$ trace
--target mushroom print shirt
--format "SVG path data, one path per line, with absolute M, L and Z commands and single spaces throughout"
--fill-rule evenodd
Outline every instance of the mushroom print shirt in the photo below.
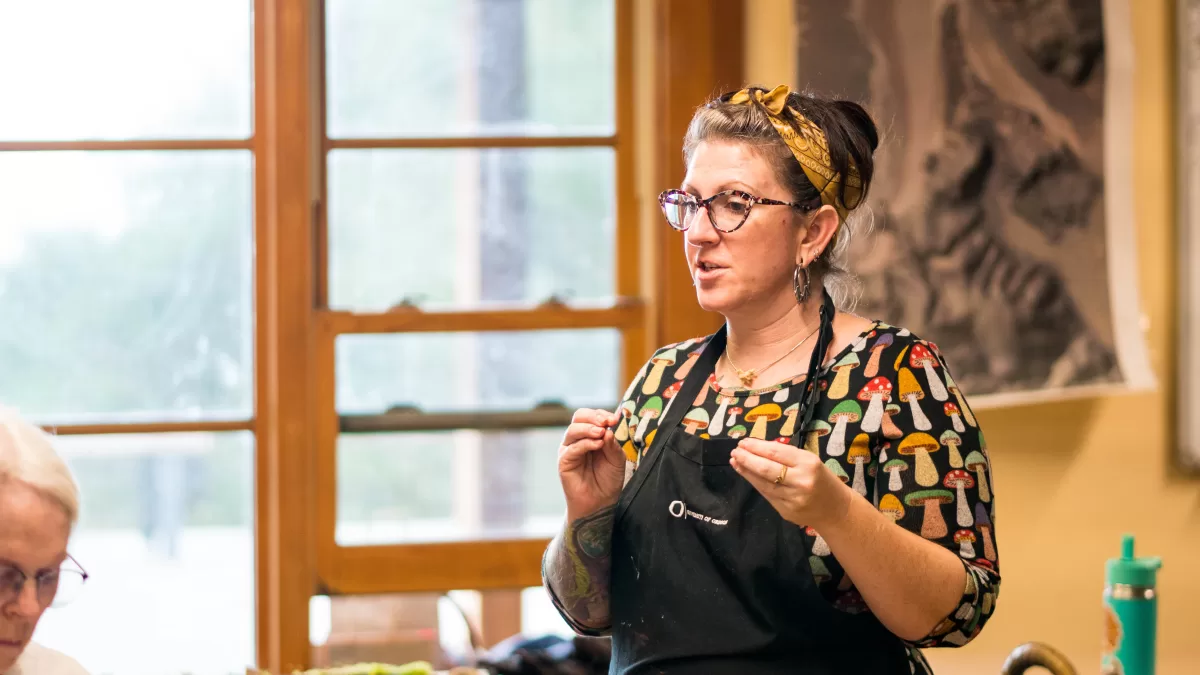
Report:
M 956 553 L 966 568 L 967 580 L 959 606 L 925 638 L 908 646 L 914 674 L 929 671 L 917 648 L 962 646 L 975 637 L 993 612 L 1000 582 L 997 549 L 993 531 L 994 510 L 988 451 L 979 425 L 934 343 L 919 339 L 906 330 L 878 322 L 825 364 L 819 374 L 823 394 L 807 430 L 796 429 L 804 376 L 755 390 L 720 388 L 713 374 L 696 400 L 682 401 L 675 397 L 708 339 L 697 338 L 659 349 L 630 385 L 617 412 L 622 418 L 615 433 L 628 458 L 627 482 L 658 431 L 656 422 L 670 406 L 688 405 L 681 432 L 712 438 L 750 437 L 787 443 L 797 434 L 804 434 L 803 449 L 818 454 L 830 471 L 899 525 Z M 838 610 L 857 613 L 870 610 L 818 532 L 808 528 L 813 543 L 808 561 L 821 595 Z

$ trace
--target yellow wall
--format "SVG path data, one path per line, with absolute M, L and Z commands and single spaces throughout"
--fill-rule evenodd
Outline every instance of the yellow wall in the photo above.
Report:
M 1137 0 L 1138 11 L 1131 13 L 1136 57 L 1134 151 L 1138 257 L 1143 308 L 1150 321 L 1148 337 L 1152 362 L 1160 382 L 1159 392 L 987 411 L 979 415 L 992 448 L 997 498 L 997 532 L 1004 580 L 996 616 L 974 643 L 959 650 L 932 650 L 929 656 L 940 673 L 996 673 L 1010 649 L 1028 640 L 1046 641 L 1067 653 L 1081 673 L 1098 673 L 1101 626 L 1100 602 L 1104 561 L 1118 552 L 1121 533 L 1132 530 L 1138 537 L 1138 551 L 1165 557 L 1160 579 L 1159 674 L 1200 673 L 1200 481 L 1173 477 L 1171 455 L 1175 313 L 1173 227 L 1175 215 L 1173 109 L 1175 92 L 1173 60 L 1174 3 L 1170 0 Z M 746 64 L 748 81 L 769 85 L 793 79 L 792 0 L 747 0 Z

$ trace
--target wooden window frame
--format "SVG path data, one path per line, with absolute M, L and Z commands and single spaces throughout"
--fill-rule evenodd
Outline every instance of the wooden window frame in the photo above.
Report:
M 254 334 L 255 374 L 253 415 L 243 418 L 51 426 L 60 435 L 250 431 L 255 436 L 255 586 L 257 666 L 279 673 L 309 667 L 313 653 L 309 640 L 309 601 L 316 594 L 364 594 L 473 588 L 502 607 L 514 607 L 514 589 L 538 584 L 544 539 L 338 548 L 335 539 L 337 413 L 334 398 L 334 343 L 338 335 L 438 331 L 552 330 L 609 327 L 621 330 L 622 376 L 631 379 L 655 345 L 708 332 L 718 323 L 695 305 L 676 234 L 663 227 L 652 195 L 682 179 L 681 138 L 695 105 L 713 94 L 741 84 L 744 0 L 616 0 L 616 132 L 610 136 L 506 138 L 326 139 L 324 116 L 323 0 L 253 0 L 254 132 L 245 139 L 93 141 L 0 141 L 0 152 L 250 150 L 254 156 Z M 552 301 L 536 306 L 436 313 L 403 307 L 377 314 L 330 310 L 326 303 L 325 156 L 333 148 L 613 147 L 616 151 L 616 302 L 603 307 L 569 306 Z
M 368 546 L 341 546 L 336 542 L 337 442 L 344 425 L 336 410 L 335 342 L 339 336 L 358 334 L 407 334 L 431 332 L 537 331 L 563 329 L 611 328 L 621 330 L 622 376 L 631 375 L 640 367 L 647 320 L 640 277 L 632 104 L 632 0 L 615 0 L 615 133 L 610 136 L 492 136 L 433 138 L 328 139 L 324 123 L 320 124 L 321 171 L 330 150 L 345 148 L 524 148 L 609 147 L 615 150 L 616 246 L 615 303 L 603 306 L 573 306 L 552 300 L 538 305 L 433 312 L 405 306 L 373 314 L 328 309 L 326 279 L 319 271 L 314 366 L 317 572 L 322 590 L 333 595 L 437 591 L 457 589 L 516 589 L 540 584 L 540 557 L 549 539 L 492 540 L 437 543 L 410 543 Z M 322 270 L 327 264 L 327 210 L 319 208 L 321 214 L 316 241 Z M 315 85 L 322 90 L 324 72 L 322 55 Z M 317 180 L 325 204 L 326 180 Z M 325 100 L 323 93 L 316 99 L 323 108 Z

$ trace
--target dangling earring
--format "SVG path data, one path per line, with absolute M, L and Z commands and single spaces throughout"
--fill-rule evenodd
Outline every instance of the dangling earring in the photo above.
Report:
M 793 281 L 793 290 L 799 304 L 803 304 L 809 296 L 810 292 L 810 274 L 806 265 L 801 264 L 797 264 L 794 270 Z M 801 275 L 803 272 L 803 283 L 801 283 Z

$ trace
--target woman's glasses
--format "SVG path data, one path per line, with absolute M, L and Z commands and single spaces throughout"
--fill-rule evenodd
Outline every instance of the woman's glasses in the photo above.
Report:
M 16 567 L 6 563 L 0 563 L 0 606 L 6 605 L 18 599 L 23 591 L 26 583 L 31 581 L 35 586 L 35 592 L 38 603 L 43 607 L 60 607 L 69 603 L 77 597 L 87 579 L 88 575 L 73 557 L 68 556 L 68 561 L 79 569 L 63 568 L 43 571 L 32 577 Z
M 668 223 L 673 228 L 680 231 L 686 231 L 702 206 L 707 211 L 710 222 L 717 231 L 728 233 L 735 231 L 745 223 L 751 212 L 752 207 L 756 204 L 786 206 L 801 209 L 807 208 L 803 204 L 756 197 L 745 192 L 734 190 L 722 191 L 703 200 L 676 188 L 662 192 L 659 196 L 659 202 Z

